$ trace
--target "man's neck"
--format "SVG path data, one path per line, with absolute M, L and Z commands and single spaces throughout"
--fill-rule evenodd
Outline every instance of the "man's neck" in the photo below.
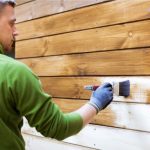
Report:
M 0 45 L 0 54 L 4 54 L 3 48 L 1 44 Z

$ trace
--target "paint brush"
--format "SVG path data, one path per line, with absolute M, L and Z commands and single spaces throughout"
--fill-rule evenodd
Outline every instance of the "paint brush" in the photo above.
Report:
M 127 97 L 130 95 L 130 81 L 128 80 L 120 82 L 114 82 L 112 83 L 113 93 L 118 96 L 122 96 Z M 92 85 L 88 85 L 83 87 L 85 88 L 83 89 L 88 90 L 94 91 L 100 86 Z

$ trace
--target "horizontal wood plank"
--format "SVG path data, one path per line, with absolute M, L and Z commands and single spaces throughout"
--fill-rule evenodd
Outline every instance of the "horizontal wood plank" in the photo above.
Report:
M 23 5 L 16 8 L 17 22 L 17 23 L 33 19 L 46 16 L 64 12 L 70 10 L 80 8 L 82 7 L 107 1 L 111 1 L 109 0 L 75 0 L 41 0 L 35 0 L 31 2 Z M 24 2 L 30 1 L 32 0 L 22 0 L 22 1 L 17 4 L 20 4 Z M 37 10 L 38 7 L 38 12 Z
M 17 40 L 33 38 L 50 35 L 74 31 L 81 30 L 89 28 L 93 28 L 98 27 L 115 24 L 128 22 L 130 21 L 141 20 L 150 18 L 149 12 L 150 13 L 149 7 L 150 3 L 150 1 L 148 0 L 117 0 L 115 1 L 106 3 L 88 7 L 61 14 L 56 15 L 42 18 L 31 21 L 18 24 L 17 25 L 18 30 L 20 31 L 20 35 L 18 36 Z M 33 8 L 27 7 L 23 10 L 23 14 L 25 11 L 28 13 L 30 12 L 26 11 L 27 8 L 31 9 Z M 32 18 L 33 17 L 29 14 L 28 15 L 28 19 Z
M 74 145 L 76 144 L 71 144 L 64 142 L 53 140 L 49 138 L 45 138 L 32 135 L 28 134 L 25 134 L 24 132 L 23 136 L 25 140 L 26 146 L 26 150 L 51 150 L 49 149 L 58 150 L 93 150 L 92 148 L 88 148 L 80 146 Z
M 150 133 L 134 131 L 130 130 L 120 129 L 109 127 L 100 126 L 94 125 L 88 125 L 78 134 L 69 138 L 63 141 L 73 144 L 77 144 L 83 146 L 85 146 L 97 149 L 111 150 L 115 150 L 119 149 L 124 150 L 131 150 L 129 149 L 136 150 L 149 150 L 150 144 Z M 32 128 L 32 129 L 28 127 L 24 123 L 23 132 L 24 133 L 36 135 L 41 137 L 42 136 L 38 133 Z M 142 141 L 140 140 L 143 139 Z
M 99 75 L 100 76 L 105 75 L 150 75 L 150 50 L 149 48 L 147 49 L 125 50 L 123 51 L 101 52 L 93 53 L 79 54 L 69 55 L 57 56 L 45 57 L 37 58 L 21 59 L 19 60 L 26 64 L 39 76 L 72 76 Z
M 16 0 L 17 5 L 24 4 L 24 3 L 33 1 L 35 0 Z M 19 5 L 17 8 L 18 10 Z
M 113 102 L 106 109 L 102 111 L 96 116 L 94 118 L 91 123 L 101 125 L 117 127 L 121 128 L 137 130 L 146 131 L 150 132 L 150 116 L 149 118 L 150 110 L 150 105 L 146 104 L 137 104 Z M 76 110 L 85 104 L 87 101 L 80 100 L 58 99 L 54 99 L 54 102 L 60 107 L 63 112 L 68 113 L 66 112 L 71 112 Z
M 150 77 L 146 77 L 142 76 L 144 77 L 40 77 L 43 87 L 46 92 L 54 97 L 65 98 L 85 99 L 90 99 L 91 93 L 91 91 L 84 90 L 84 86 L 87 85 L 100 85 L 106 82 L 110 82 L 110 83 L 123 81 L 128 80 L 130 80 L 130 96 L 126 98 L 121 96 L 118 96 L 114 95 L 114 101 L 130 102 L 143 103 L 150 103 Z
M 150 31 L 150 19 L 149 21 L 145 21 L 133 23 L 131 23 L 123 25 L 119 25 L 101 28 L 94 29 L 83 31 L 64 34 L 35 39 L 17 42 L 16 51 L 16 56 L 17 58 L 26 57 L 34 57 L 41 56 L 54 55 L 63 54 L 76 53 L 87 52 L 100 51 L 104 51 L 118 49 L 132 48 L 139 47 L 146 47 L 150 46 Z
M 89 126 L 82 130 L 79 135 L 75 136 L 72 137 L 64 141 L 70 142 L 75 144 L 80 143 L 82 144 L 83 143 L 87 146 L 93 146 L 98 149 L 107 150 L 115 150 L 119 149 L 124 150 L 130 149 L 131 150 L 149 150 L 150 137 L 149 139 L 150 134 L 148 133 L 144 133 L 132 131 L 118 129 L 99 126 Z M 93 144 L 89 141 L 93 141 L 94 144 Z M 87 141 L 88 138 L 88 143 Z M 140 140 L 143 139 L 142 141 Z

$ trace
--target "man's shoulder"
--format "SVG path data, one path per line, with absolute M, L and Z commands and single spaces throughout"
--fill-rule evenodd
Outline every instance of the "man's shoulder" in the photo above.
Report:
M 0 55 L 0 61 L 1 67 L 2 65 L 4 69 L 8 71 L 10 70 L 14 70 L 16 72 L 20 70 L 21 71 L 27 70 L 30 71 L 32 70 L 28 69 L 30 68 L 26 66 L 28 65 L 26 65 L 21 62 L 10 57 L 4 55 Z

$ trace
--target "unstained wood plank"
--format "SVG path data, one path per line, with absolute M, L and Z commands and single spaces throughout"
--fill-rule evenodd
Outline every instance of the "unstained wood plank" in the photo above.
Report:
M 65 142 L 53 140 L 49 138 L 45 138 L 37 136 L 36 136 L 29 134 L 25 134 L 24 132 L 23 136 L 26 144 L 26 150 L 51 150 L 49 149 L 58 150 L 95 150 L 91 148 L 88 148 L 80 146 L 74 144 L 70 144 Z
M 149 118 L 150 110 L 150 105 L 146 104 L 124 103 L 116 102 L 112 102 L 106 109 L 102 111 L 97 115 L 95 117 L 92 121 L 92 123 L 100 125 L 110 126 L 122 128 L 129 129 L 144 131 L 150 132 L 150 116 Z M 88 102 L 86 101 L 81 100 L 63 99 L 54 99 L 54 102 L 60 107 L 62 111 L 66 113 L 68 112 L 72 112 L 76 110 Z
M 110 127 L 93 125 L 88 125 L 78 134 L 69 138 L 65 139 L 64 141 L 69 143 L 71 144 L 75 144 L 92 148 L 106 150 L 120 150 L 118 149 L 125 150 L 149 150 L 150 144 L 150 133 L 144 132 L 135 131 L 123 129 L 114 128 Z M 41 137 L 42 136 L 33 129 L 34 128 L 28 128 L 30 127 L 26 125 L 28 124 L 24 124 L 23 130 L 23 133 L 28 134 L 39 136 Z
M 33 19 L 46 16 L 49 15 L 57 14 L 58 13 L 62 13 L 69 10 L 81 8 L 82 7 L 91 5 L 103 2 L 109 1 L 111 0 L 43 0 L 35 0 L 31 2 L 17 7 L 16 10 L 17 19 L 17 23 L 30 20 Z M 30 1 L 32 0 L 22 0 L 22 2 L 19 2 L 19 4 L 25 2 Z M 38 7 L 38 12 L 37 10 Z
M 33 1 L 35 0 L 16 0 L 17 5 L 24 4 L 24 3 Z M 18 5 L 17 8 L 19 7 Z

